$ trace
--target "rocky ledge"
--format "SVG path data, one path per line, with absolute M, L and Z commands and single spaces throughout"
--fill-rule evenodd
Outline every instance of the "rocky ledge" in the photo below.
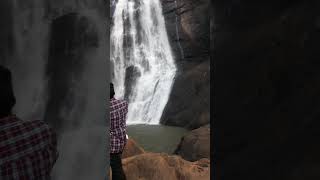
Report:
M 123 160 L 123 166 L 128 180 L 140 180 L 144 179 L 161 180 L 210 180 L 210 161 L 207 159 L 202 159 L 198 161 L 194 162 L 190 162 L 183 159 L 179 156 L 175 155 L 171 155 L 160 153 L 145 153 L 124 159 Z
M 163 153 L 159 153 L 145 152 L 133 139 L 129 139 L 123 154 L 122 158 L 123 167 L 128 180 L 183 180 L 210 180 L 210 160 L 206 158 L 200 159 L 194 162 L 192 162 L 185 160 L 179 155 L 170 155 Z M 110 172 L 110 180 L 111 178 L 111 174 Z

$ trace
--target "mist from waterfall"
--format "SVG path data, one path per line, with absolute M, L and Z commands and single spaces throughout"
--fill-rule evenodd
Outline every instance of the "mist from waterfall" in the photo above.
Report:
M 109 166 L 107 150 L 109 144 L 108 121 L 106 121 L 106 112 L 108 108 L 106 101 L 108 91 L 108 62 L 105 58 L 109 56 L 108 38 L 105 30 L 108 25 L 108 20 L 86 5 L 79 9 L 77 4 L 69 3 L 65 6 L 72 5 L 77 11 L 77 17 L 66 23 L 72 24 L 64 28 L 64 32 L 69 30 L 78 37 L 86 37 L 77 41 L 74 49 L 63 54 L 65 59 L 56 56 L 50 59 L 50 43 L 52 39 L 52 34 L 64 34 L 53 30 L 53 24 L 58 18 L 62 19 L 70 13 L 60 14 L 55 17 L 57 11 L 49 9 L 46 3 L 40 0 L 24 1 L 12 0 L 10 5 L 12 9 L 10 17 L 12 21 L 12 38 L 10 42 L 12 46 L 5 57 L 0 60 L 0 64 L 9 68 L 12 72 L 14 91 L 17 101 L 13 111 L 21 120 L 44 120 L 50 125 L 55 124 L 64 131 L 57 131 L 59 157 L 52 171 L 52 180 L 64 180 L 75 179 L 79 180 L 92 179 L 102 179 L 106 177 L 106 170 Z M 55 99 L 59 102 L 56 113 L 46 114 L 46 110 L 50 99 Z M 55 97 L 60 93 L 67 92 L 72 95 L 64 99 Z M 71 64 L 68 54 L 79 52 L 81 47 L 85 47 L 78 53 L 72 56 L 76 63 Z M 48 86 L 54 81 L 64 82 L 62 89 L 56 82 L 51 90 Z M 63 5 L 57 1 L 50 1 L 51 7 Z M 48 70 L 58 76 L 48 77 Z M 73 29 L 72 23 L 83 29 Z
M 123 98 L 129 100 L 129 111 L 127 117 L 127 124 L 159 124 L 161 116 L 169 97 L 173 83 L 176 71 L 176 67 L 169 42 L 162 10 L 161 4 L 159 0 L 118 0 L 115 5 L 112 19 L 113 23 L 110 39 L 110 52 L 113 69 L 112 79 L 115 89 L 117 98 Z
M 49 34 L 49 22 L 44 20 L 45 12 L 44 6 L 42 2 L 33 2 L 29 4 L 36 10 L 29 14 L 23 13 L 19 10 L 20 4 L 18 0 L 14 0 L 12 1 L 13 35 L 13 39 L 14 43 L 13 52 L 8 58 L 7 56 L 4 64 L 12 71 L 14 89 L 17 102 L 13 110 L 17 115 L 23 119 L 42 119 L 44 115 L 44 108 L 47 97 L 46 90 L 47 79 L 45 76 L 45 70 L 47 54 Z

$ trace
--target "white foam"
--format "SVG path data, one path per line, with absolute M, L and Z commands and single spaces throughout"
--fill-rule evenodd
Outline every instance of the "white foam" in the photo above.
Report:
M 161 4 L 159 0 L 118 0 L 113 16 L 113 26 L 111 30 L 111 60 L 114 65 L 114 76 L 113 82 L 116 93 L 116 97 L 120 98 L 124 98 L 125 92 L 125 72 L 128 67 L 133 66 L 138 69 L 141 74 L 132 85 L 129 97 L 129 111 L 127 117 L 127 124 L 159 124 L 160 119 L 170 94 L 176 72 L 176 67 L 169 42 L 162 10 Z M 130 41 L 130 45 L 123 43 Z

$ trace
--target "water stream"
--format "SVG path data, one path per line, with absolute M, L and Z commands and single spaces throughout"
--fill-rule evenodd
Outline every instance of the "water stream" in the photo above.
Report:
M 161 116 L 170 94 L 176 72 L 176 68 L 173 56 L 169 42 L 162 10 L 161 4 L 159 0 L 118 0 L 115 5 L 113 16 L 113 25 L 111 30 L 110 43 L 111 47 L 110 52 L 113 71 L 112 81 L 113 81 L 116 93 L 116 98 L 123 98 L 129 101 L 129 111 L 127 117 L 127 124 L 159 124 Z

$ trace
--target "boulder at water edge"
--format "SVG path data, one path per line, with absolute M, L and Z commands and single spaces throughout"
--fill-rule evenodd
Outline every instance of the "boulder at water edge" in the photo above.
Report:
M 188 160 L 189 161 L 194 161 L 198 160 L 202 158 L 210 158 L 210 125 L 205 125 L 207 126 L 204 126 L 189 132 L 188 134 L 183 137 L 182 138 L 180 143 L 174 153 L 175 154 L 179 155 L 184 159 Z

